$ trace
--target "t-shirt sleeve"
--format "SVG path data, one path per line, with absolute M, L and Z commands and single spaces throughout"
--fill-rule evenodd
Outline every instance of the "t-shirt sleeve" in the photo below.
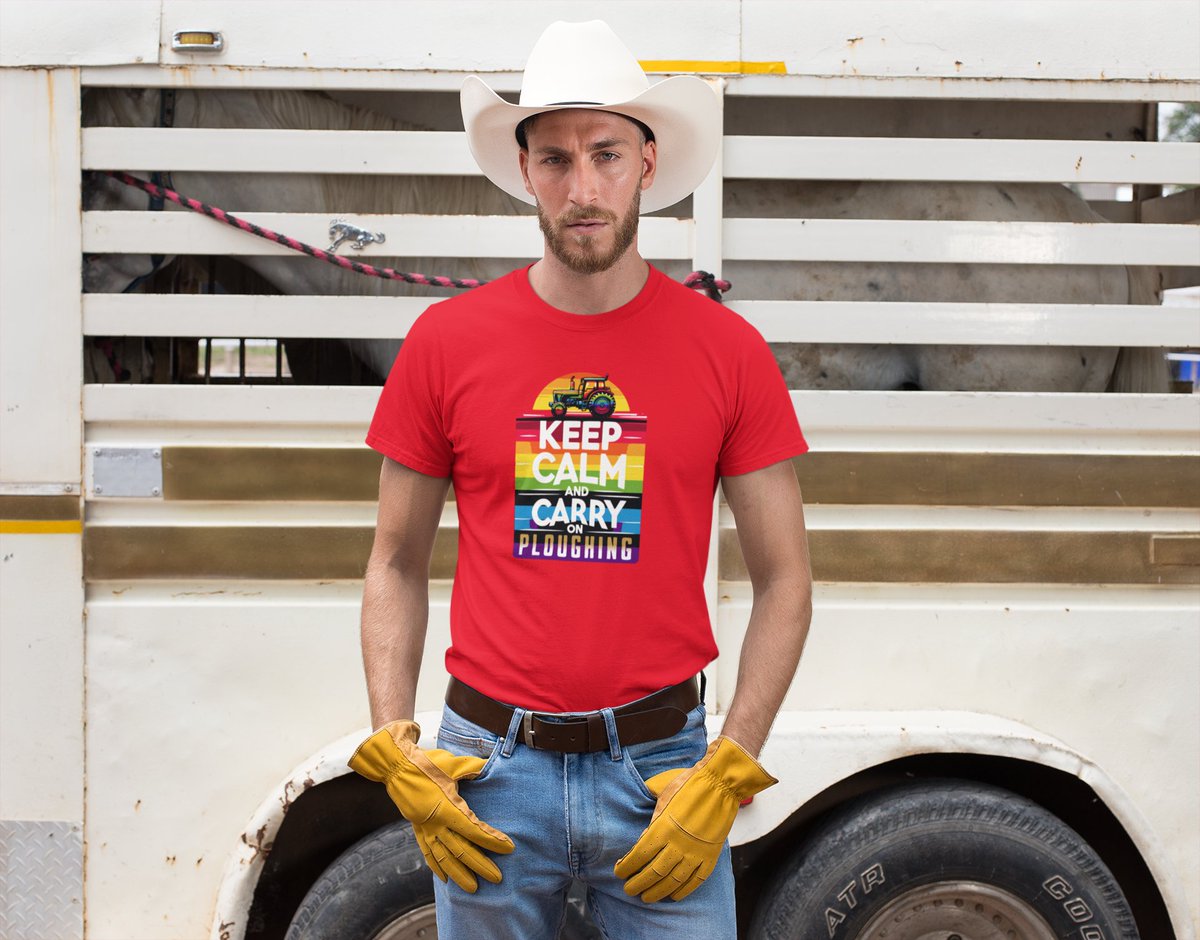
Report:
M 718 473 L 723 476 L 744 474 L 806 452 L 808 445 L 803 435 L 783 376 L 768 344 L 754 327 L 747 323 L 741 341 L 741 351 L 731 376 L 734 383 L 732 413 L 728 421 L 718 461 Z
M 445 383 L 444 358 L 435 326 L 427 312 L 416 320 L 403 342 L 381 393 L 366 439 L 369 446 L 396 461 L 427 475 L 445 477 L 450 475 L 453 463 L 453 446 L 445 431 L 444 397 Z

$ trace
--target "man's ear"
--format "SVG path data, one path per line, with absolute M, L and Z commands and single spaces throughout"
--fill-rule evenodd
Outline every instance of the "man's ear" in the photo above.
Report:
M 652 140 L 644 144 L 642 150 L 642 168 L 641 189 L 645 192 L 651 185 L 655 175 L 657 164 L 657 155 L 656 142 Z
M 529 156 L 528 151 L 524 149 L 519 149 L 519 165 L 525 188 L 528 193 L 536 197 L 536 195 L 531 185 L 528 173 L 528 164 Z

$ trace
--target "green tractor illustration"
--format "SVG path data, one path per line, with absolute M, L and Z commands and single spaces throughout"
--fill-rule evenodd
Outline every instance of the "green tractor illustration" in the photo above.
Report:
M 615 411 L 615 394 L 606 384 L 608 375 L 600 377 L 596 376 L 581 377 L 578 389 L 572 376 L 570 389 L 557 389 L 552 392 L 552 397 L 549 408 L 553 416 L 562 417 L 570 407 L 589 412 L 595 417 L 606 418 Z

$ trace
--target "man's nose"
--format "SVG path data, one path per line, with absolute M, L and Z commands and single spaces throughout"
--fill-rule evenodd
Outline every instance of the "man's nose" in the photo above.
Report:
M 598 173 L 589 160 L 575 161 L 570 169 L 568 197 L 572 203 L 579 205 L 588 205 L 596 201 L 598 194 Z

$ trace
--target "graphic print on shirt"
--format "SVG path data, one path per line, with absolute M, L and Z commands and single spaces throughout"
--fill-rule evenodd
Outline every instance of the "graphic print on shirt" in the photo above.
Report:
M 632 412 L 625 396 L 606 372 L 577 370 L 553 379 L 537 394 L 530 411 L 516 418 L 515 511 L 513 554 L 516 558 L 623 563 L 637 563 L 639 554 L 647 416 Z

